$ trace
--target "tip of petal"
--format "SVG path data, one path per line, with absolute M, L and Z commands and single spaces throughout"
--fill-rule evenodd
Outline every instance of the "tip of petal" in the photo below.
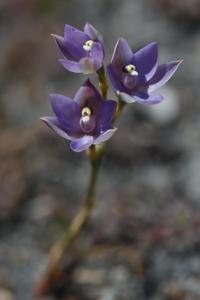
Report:
M 123 41 L 128 42 L 124 39 L 126 38 L 120 37 L 119 37 L 117 41 L 117 43 L 121 42 L 125 42 Z
M 127 40 L 125 38 L 121 37 L 117 40 L 115 47 L 115 49 L 121 45 L 128 44 Z
M 169 62 L 179 66 L 183 61 L 183 59 L 179 59 L 180 60 L 178 60 L 173 61 Z
M 150 44 L 148 45 L 157 46 L 157 42 L 155 41 L 153 41 L 149 43 Z
M 63 38 L 63 37 L 57 34 L 51 33 L 50 36 L 57 40 L 58 39 Z
M 94 27 L 90 24 L 92 23 L 86 22 L 84 26 L 84 28 L 88 26 L 91 26 Z
M 178 62 L 176 63 L 181 64 L 183 61 L 183 59 L 181 59 L 176 61 Z
M 47 118 L 46 120 L 47 117 L 40 117 L 39 119 L 44 122 L 46 122 Z
M 58 94 L 52 94 L 54 93 L 50 94 L 49 95 L 50 99 L 51 99 L 57 95 Z
M 157 56 L 158 54 L 158 45 L 156 41 L 153 41 L 149 43 L 148 46 L 152 47 L 154 50 L 155 51 L 157 52 Z

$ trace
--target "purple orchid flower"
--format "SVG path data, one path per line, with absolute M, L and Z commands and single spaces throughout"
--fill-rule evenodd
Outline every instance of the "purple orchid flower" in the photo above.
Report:
M 166 64 L 158 65 L 158 52 L 157 45 L 154 41 L 135 53 L 133 53 L 130 47 L 125 39 L 120 38 L 117 43 L 114 50 L 111 63 L 108 67 L 108 71 L 110 79 L 119 97 L 124 101 L 128 103 L 137 102 L 144 104 L 155 104 L 159 103 L 164 99 L 162 95 L 153 93 L 154 91 L 164 85 L 172 76 L 175 72 L 182 61 L 183 60 L 172 61 Z
M 65 58 L 58 61 L 68 70 L 75 73 L 82 73 L 86 74 L 93 73 L 98 70 L 103 66 L 103 62 L 105 54 L 104 47 L 101 35 L 98 32 L 90 23 L 86 23 L 84 27 L 84 31 L 83 32 L 71 26 L 66 24 L 64 30 L 64 37 L 57 35 L 52 34 L 59 48 L 63 54 Z
M 97 90 L 88 79 L 79 89 L 75 95 L 74 100 L 59 94 L 54 94 L 50 95 L 51 101 L 51 105 L 56 117 L 45 117 L 41 118 L 52 130 L 62 137 L 71 141 L 70 146 L 73 151 L 78 152 L 85 150 L 92 145 L 99 144 L 106 141 L 113 135 L 116 130 L 111 123 L 116 110 L 116 101 L 103 99 Z

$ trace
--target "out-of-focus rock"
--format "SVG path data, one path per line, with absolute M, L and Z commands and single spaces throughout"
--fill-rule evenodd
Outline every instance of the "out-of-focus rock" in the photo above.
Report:
M 0 179 L 1 177 L 0 185 L 0 218 L 6 218 L 14 213 L 17 209 L 20 204 L 26 199 L 26 194 L 28 190 L 27 172 L 27 168 L 25 165 L 25 161 L 23 161 L 23 151 L 24 151 L 29 139 L 29 134 L 28 136 L 24 135 L 19 138 L 18 133 L 14 132 L 12 133 L 8 131 L 1 134 L 0 161 L 1 168 L 0 169 Z
M 188 160 L 183 163 L 183 171 L 180 175 L 180 180 L 184 190 L 187 194 L 188 198 L 196 203 L 200 204 L 200 155 L 199 151 L 193 153 L 192 154 L 188 159 Z
M 163 87 L 160 92 L 164 97 L 164 101 L 157 105 L 147 106 L 143 107 L 144 111 L 150 118 L 154 122 L 158 124 L 159 125 L 167 125 L 174 121 L 179 117 L 180 113 L 180 100 L 176 91 L 174 88 L 167 86 L 168 87 Z
M 10 291 L 4 288 L 1 288 L 0 286 L 0 300 L 13 300 L 15 299 L 13 293 Z

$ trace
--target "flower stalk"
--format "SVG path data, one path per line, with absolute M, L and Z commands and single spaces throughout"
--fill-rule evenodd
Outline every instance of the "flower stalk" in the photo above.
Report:
M 43 295 L 48 293 L 49 289 L 55 281 L 59 279 L 62 273 L 62 268 L 61 263 L 64 256 L 67 250 L 71 247 L 86 225 L 88 221 L 95 204 L 95 193 L 97 184 L 97 180 L 102 160 L 105 150 L 105 146 L 91 146 L 87 151 L 87 155 L 89 159 L 90 163 L 90 175 L 89 182 L 85 198 L 84 206 L 72 221 L 67 230 L 63 236 L 60 241 L 55 244 L 50 251 L 48 259 L 48 266 L 45 274 L 43 278 L 38 287 L 38 295 Z
M 108 90 L 109 85 L 108 87 L 108 85 L 107 78 L 106 78 L 104 66 L 102 66 L 97 72 L 97 73 L 99 80 L 99 86 L 102 93 L 103 98 L 106 99 Z

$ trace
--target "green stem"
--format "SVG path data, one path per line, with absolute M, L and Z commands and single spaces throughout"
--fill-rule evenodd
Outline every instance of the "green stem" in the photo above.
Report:
M 113 119 L 113 123 L 120 117 L 124 108 L 126 104 L 123 100 L 120 99 L 120 97 L 118 97 L 118 102 L 117 109 L 115 115 Z
M 72 221 L 62 239 L 53 246 L 49 254 L 49 264 L 47 268 L 47 272 L 41 285 L 43 290 L 43 286 L 50 286 L 60 273 L 61 269 L 60 263 L 66 251 L 71 247 L 73 243 L 79 235 L 87 223 L 88 221 L 95 203 L 95 193 L 97 181 L 99 170 L 104 152 L 104 148 L 95 149 L 95 146 L 91 146 L 87 153 L 91 163 L 91 169 L 89 183 L 85 199 L 84 206 L 77 215 Z
M 105 72 L 104 66 L 102 66 L 97 72 L 99 80 L 99 86 L 101 90 L 103 98 L 106 99 L 108 90 L 108 86 L 109 88 Z

